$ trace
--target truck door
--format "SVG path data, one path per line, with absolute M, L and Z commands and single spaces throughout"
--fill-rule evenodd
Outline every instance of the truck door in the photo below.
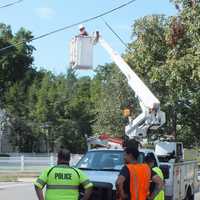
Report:
M 181 167 L 177 165 L 174 165 L 174 173 L 173 171 L 174 177 L 174 185 L 173 192 L 174 196 L 173 200 L 181 200 Z

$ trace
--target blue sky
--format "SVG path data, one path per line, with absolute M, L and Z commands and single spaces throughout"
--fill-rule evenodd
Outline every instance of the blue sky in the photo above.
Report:
M 33 36 L 37 36 L 56 29 L 79 21 L 84 19 L 101 13 L 118 6 L 123 3 L 127 2 L 129 0 L 87 0 L 83 1 L 79 0 L 24 0 L 24 1 L 11 7 L 5 8 L 0 10 L 0 22 L 1 22 L 11 25 L 13 32 L 16 32 L 20 27 L 24 27 L 32 32 Z M 32 43 L 37 49 L 34 53 L 35 62 L 33 63 L 39 68 L 45 68 L 57 74 L 61 73 L 65 73 L 68 67 L 69 57 L 68 53 L 69 51 L 69 43 L 72 37 L 78 33 L 78 27 L 75 27 L 36 41 Z M 111 14 L 104 17 L 105 19 L 112 27 L 123 39 L 126 43 L 131 40 L 131 27 L 135 20 L 146 15 L 156 14 L 175 15 L 176 11 L 172 3 L 167 0 L 136 0 L 136 2 Z M 88 32 L 92 32 L 98 28 L 103 36 L 115 50 L 121 53 L 124 51 L 124 47 L 108 28 L 107 28 L 102 20 L 100 19 L 88 23 L 84 25 L 87 27 Z M 94 66 L 106 63 L 111 62 L 110 58 L 104 50 L 100 46 L 96 46 L 94 53 Z M 0 5 L 12 2 L 15 0 L 1 0 Z M 85 72 L 78 72 L 83 74 Z

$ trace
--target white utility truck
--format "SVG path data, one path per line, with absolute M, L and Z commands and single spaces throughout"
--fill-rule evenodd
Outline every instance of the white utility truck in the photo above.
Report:
M 92 68 L 92 62 L 93 46 L 98 43 L 107 51 L 116 65 L 126 77 L 129 85 L 133 90 L 139 101 L 140 105 L 142 111 L 140 115 L 135 118 L 129 117 L 129 122 L 125 129 L 125 135 L 130 139 L 137 139 L 146 138 L 149 129 L 157 129 L 165 123 L 165 113 L 160 110 L 160 102 L 143 82 L 116 51 L 114 51 L 106 41 L 96 32 L 95 36 L 77 36 L 72 39 L 70 51 L 70 61 L 72 68 L 81 69 L 88 69 Z M 78 163 L 77 166 L 85 171 L 93 182 L 95 186 L 95 189 L 92 198 L 96 200 L 115 200 L 115 182 L 119 173 L 119 172 L 123 165 L 123 149 L 109 148 L 104 148 L 102 149 L 89 150 Z M 194 193 L 197 189 L 198 185 L 197 178 L 197 162 L 187 162 L 177 161 L 176 154 L 174 159 L 167 160 L 171 162 L 164 162 L 160 163 L 154 151 L 147 149 L 140 149 L 139 163 L 144 161 L 144 156 L 148 153 L 153 152 L 155 156 L 156 165 L 161 167 L 164 172 L 166 180 L 166 186 L 165 190 L 167 195 L 166 199 L 175 200 L 190 199 L 190 200 L 194 199 Z M 178 178 L 181 176 L 186 178 Z
M 166 195 L 168 199 L 178 200 L 178 199 L 182 200 L 182 199 L 186 200 L 187 199 L 191 200 L 194 199 L 194 194 L 198 192 L 199 192 L 198 170 L 198 165 L 197 161 L 184 161 L 184 153 L 183 144 L 179 142 L 159 142 L 159 143 L 155 145 L 155 153 L 158 158 L 159 162 L 162 167 L 164 166 L 167 170 L 169 175 L 167 179 L 165 179 L 165 195 Z
M 76 167 L 77 167 L 85 171 L 88 176 L 95 186 L 93 199 L 98 200 L 106 199 L 104 200 L 115 200 L 116 198 L 115 194 L 116 190 L 115 186 L 115 182 L 120 171 L 123 165 L 123 148 L 116 147 L 112 146 L 110 149 L 110 145 L 106 148 L 105 140 L 102 143 L 103 148 L 91 149 L 87 152 L 77 164 Z M 178 161 L 180 158 L 174 153 L 170 154 L 175 150 L 170 150 L 166 159 L 162 154 L 162 158 L 156 155 L 155 151 L 150 149 L 146 149 L 140 148 L 140 155 L 138 161 L 140 163 L 144 162 L 144 157 L 149 153 L 153 153 L 156 161 L 155 166 L 159 166 L 162 170 L 164 174 L 165 180 L 165 200 L 194 200 L 195 193 L 199 192 L 199 184 L 197 175 L 198 171 L 198 166 L 197 161 L 184 161 L 182 160 Z M 97 144 L 100 145 L 100 141 L 99 138 Z

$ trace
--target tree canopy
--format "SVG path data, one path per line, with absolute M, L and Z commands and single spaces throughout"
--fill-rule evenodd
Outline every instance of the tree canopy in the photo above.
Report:
M 0 48 L 13 44 L 13 47 L 4 51 L 0 52 L 0 107 L 6 111 L 6 115 L 9 119 L 9 123 L 4 128 L 9 128 L 10 136 L 10 141 L 15 151 L 23 152 L 39 152 L 43 151 L 53 152 L 60 145 L 67 147 L 73 152 L 83 152 L 86 148 L 86 137 L 103 133 L 121 137 L 124 135 L 124 128 L 126 121 L 122 114 L 123 108 L 129 108 L 133 117 L 140 112 L 137 99 L 135 98 L 134 93 L 129 87 L 126 79 L 114 63 L 108 63 L 97 68 L 94 77 L 84 77 L 78 78 L 73 70 L 68 70 L 67 75 L 57 75 L 45 70 L 36 70 L 33 64 L 34 60 L 33 55 L 34 47 L 27 42 L 33 38 L 32 33 L 24 28 L 22 28 L 15 34 L 12 33 L 11 27 L 2 23 L 0 25 Z M 181 140 L 187 146 L 200 143 L 200 137 L 199 133 L 200 127 L 200 26 L 200 5 L 199 1 L 185 0 L 173 0 L 172 3 L 177 7 L 178 15 L 169 17 L 162 15 L 156 15 L 146 16 L 135 21 L 132 27 L 132 37 L 123 56 L 126 61 L 158 98 L 161 103 L 161 109 L 166 113 L 167 119 L 166 125 L 155 134 L 169 134 L 174 136 L 177 140 Z M 24 41 L 22 45 L 16 45 L 16 43 Z

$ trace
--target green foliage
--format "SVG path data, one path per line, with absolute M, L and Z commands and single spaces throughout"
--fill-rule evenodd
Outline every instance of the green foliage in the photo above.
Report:
M 200 16 L 199 12 L 200 6 L 197 2 L 194 7 L 183 7 L 178 17 L 172 17 L 168 18 L 161 16 L 147 16 L 137 21 L 134 26 L 133 31 L 136 40 L 129 44 L 131 51 L 128 51 L 125 56 L 128 62 L 133 66 L 135 71 L 141 76 L 156 96 L 160 99 L 162 108 L 166 113 L 167 119 L 167 123 L 163 133 L 174 134 L 177 139 L 181 139 L 187 145 L 191 145 L 191 140 L 187 139 L 198 139 L 196 143 L 200 143 L 198 129 L 200 128 L 199 111 L 199 104 L 200 78 L 199 74 L 200 70 L 199 43 L 200 34 L 198 30 L 200 28 L 198 19 Z
M 127 80 L 114 63 L 106 64 L 97 68 L 96 74 L 93 78 L 87 77 L 78 78 L 73 70 L 69 70 L 66 75 L 55 75 L 50 72 L 42 70 L 37 72 L 32 66 L 33 58 L 32 54 L 34 47 L 26 43 L 12 48 L 0 53 L 0 87 L 1 95 L 0 97 L 1 107 L 5 108 L 10 119 L 8 124 L 11 134 L 10 140 L 16 151 L 37 152 L 44 151 L 53 152 L 61 145 L 67 147 L 74 153 L 85 151 L 86 147 L 85 137 L 105 132 L 114 136 L 123 136 L 124 132 L 124 126 L 126 121 L 122 115 L 122 110 L 129 107 L 134 118 L 140 112 L 137 99 L 134 96 L 134 92 L 128 87 Z M 136 21 L 132 27 L 132 40 L 128 45 L 129 47 L 123 56 L 127 62 L 158 98 L 161 103 L 161 109 L 166 112 L 167 122 L 165 126 L 156 133 L 163 134 L 172 134 L 179 140 L 183 141 L 186 146 L 196 145 L 200 145 L 200 137 L 199 133 L 200 127 L 200 26 L 200 5 L 199 1 L 173 0 L 179 12 L 177 16 L 168 17 L 161 15 L 146 16 Z M 14 35 L 11 30 L 11 27 L 4 24 L 0 24 L 0 48 L 23 41 L 30 41 L 32 37 L 31 32 L 22 28 Z
M 114 64 L 106 64 L 105 66 L 101 66 L 97 69 L 97 73 L 95 77 L 92 81 L 91 93 L 93 98 L 92 99 L 94 103 L 96 116 L 95 117 L 95 122 L 93 126 L 93 130 L 95 134 L 107 133 L 114 136 L 124 136 L 124 120 L 122 116 L 122 109 L 125 107 L 132 106 L 133 108 L 134 103 L 133 98 L 133 94 L 128 86 L 127 82 L 125 78 Z
M 31 45 L 27 45 L 25 41 L 28 41 L 33 37 L 30 32 L 22 28 L 14 35 L 12 33 L 10 26 L 6 26 L 5 24 L 0 24 L 0 48 L 2 48 L 9 45 L 14 44 L 12 48 L 6 50 L 0 53 L 0 86 L 1 92 L 5 92 L 7 88 L 11 86 L 18 81 L 22 80 L 27 72 L 27 71 L 32 70 L 32 64 L 33 60 L 32 53 L 34 49 Z M 24 41 L 24 43 L 18 46 L 15 46 L 16 43 Z

